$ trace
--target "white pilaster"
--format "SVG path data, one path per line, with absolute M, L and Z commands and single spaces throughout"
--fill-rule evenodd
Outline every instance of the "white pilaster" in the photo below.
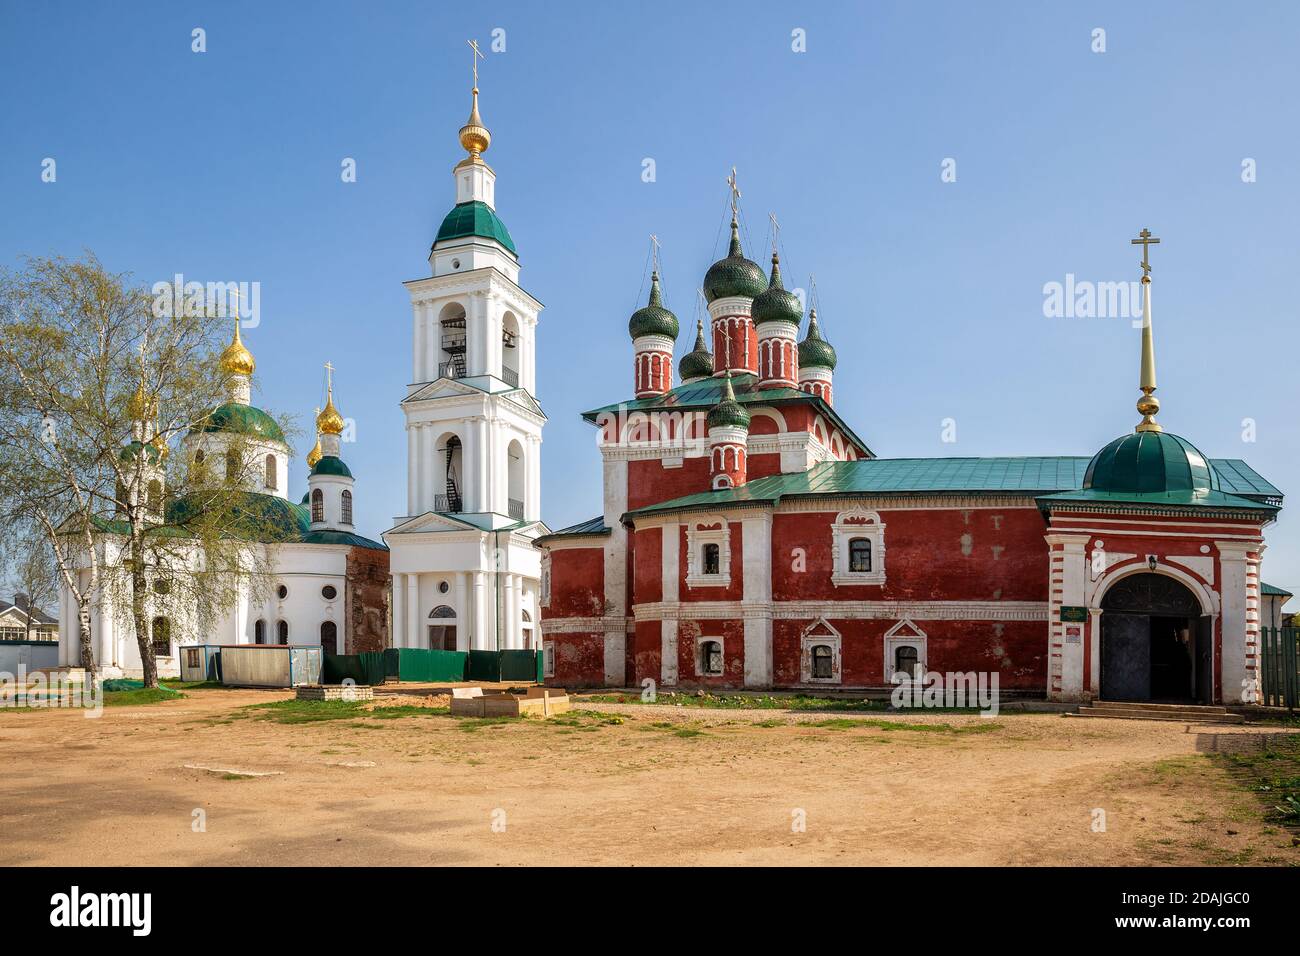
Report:
M 419 638 L 420 608 L 418 590 L 418 575 L 413 573 L 405 574 L 407 591 L 406 605 L 407 609 L 407 641 L 406 646 L 414 648 L 422 646 Z

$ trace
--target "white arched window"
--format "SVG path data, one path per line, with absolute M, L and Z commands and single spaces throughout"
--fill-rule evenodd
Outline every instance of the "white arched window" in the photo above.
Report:
M 323 491 L 318 488 L 311 491 L 311 518 L 312 522 L 324 522 L 324 508 Z
M 277 479 L 277 465 L 275 457 L 272 453 L 265 456 L 264 466 L 265 474 L 265 487 L 269 490 L 276 490 L 278 482 Z
M 525 462 L 523 450 L 521 444 L 517 441 L 512 440 L 507 448 L 508 482 L 508 515 L 516 520 L 523 520 L 525 516 Z
M 353 524 L 353 508 L 352 495 L 351 491 L 344 489 L 341 494 L 342 524 Z
M 502 380 L 508 385 L 518 387 L 520 383 L 520 333 L 519 324 L 513 313 L 507 311 L 502 318 L 502 341 L 501 374 Z

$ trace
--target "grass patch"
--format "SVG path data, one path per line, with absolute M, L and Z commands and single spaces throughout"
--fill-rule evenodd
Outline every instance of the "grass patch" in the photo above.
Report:
M 238 781 L 255 779 L 253 776 L 245 774 L 233 773 L 226 773 L 222 775 L 221 779 L 229 781 Z
M 857 699 L 840 699 L 802 695 L 789 695 L 697 694 L 671 692 L 658 694 L 655 700 L 647 701 L 635 694 L 600 694 L 581 697 L 583 702 L 693 707 L 708 709 L 750 709 L 816 711 L 885 711 L 887 707 L 884 701 Z
M 161 686 L 154 688 L 145 688 L 104 693 L 104 706 L 119 706 L 144 705 L 158 703 L 165 701 L 184 699 L 186 695 L 177 691 Z
M 370 716 L 359 701 L 307 701 L 291 699 L 250 705 L 243 709 L 257 712 L 265 719 L 284 724 L 297 724 L 337 720 L 344 720 Z
M 1266 820 L 1300 831 L 1300 734 L 1289 734 L 1283 736 L 1266 738 L 1266 749 L 1251 753 L 1213 754 L 1214 758 L 1229 770 L 1231 776 L 1242 786 L 1256 795 L 1263 806 Z
M 459 719 L 458 728 L 466 732 L 474 732 L 487 727 L 516 722 L 519 718 L 503 717 L 467 717 Z
M 956 726 L 946 723 L 908 723 L 900 721 L 838 718 L 833 718 L 814 722 L 808 726 L 840 730 L 870 728 L 885 731 L 902 731 L 959 735 L 982 734 L 999 730 L 1002 725 L 989 721 L 973 724 Z

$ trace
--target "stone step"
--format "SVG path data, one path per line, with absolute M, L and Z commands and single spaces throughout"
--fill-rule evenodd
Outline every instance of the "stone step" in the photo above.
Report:
M 1218 705 L 1208 705 L 1169 703 L 1139 702 L 1109 701 L 1099 699 L 1093 701 L 1089 706 L 1138 710 L 1148 712 L 1202 713 L 1211 714 L 1222 714 L 1228 712 L 1225 706 Z
M 1067 716 L 1131 720 L 1145 720 L 1170 722 L 1238 724 L 1246 722 L 1243 715 L 1225 712 L 1215 713 L 1178 713 L 1171 711 L 1144 711 L 1115 707 L 1090 707 L 1085 705 L 1080 707 L 1077 712 L 1067 713 Z

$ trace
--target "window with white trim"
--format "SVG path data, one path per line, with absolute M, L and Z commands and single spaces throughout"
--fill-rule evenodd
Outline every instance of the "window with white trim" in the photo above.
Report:
M 926 672 L 927 635 L 909 619 L 903 619 L 888 630 L 884 637 L 884 679 L 891 684 L 912 680 Z
M 723 638 L 719 637 L 707 636 L 709 637 L 698 637 L 696 641 L 696 676 L 723 676 L 724 670 Z
M 543 647 L 544 667 L 543 671 L 544 677 L 553 677 L 555 670 L 555 649 L 553 641 L 545 641 Z
M 731 559 L 730 530 L 726 517 L 711 516 L 687 522 L 687 569 L 686 582 L 689 587 L 725 587 L 730 584 Z
M 885 581 L 885 547 L 884 538 L 885 526 L 878 513 L 856 506 L 839 514 L 832 526 L 832 584 L 837 585 L 883 585 Z
M 820 618 L 803 631 L 801 638 L 801 682 L 806 684 L 813 683 L 837 684 L 841 682 L 841 634 L 823 618 Z

